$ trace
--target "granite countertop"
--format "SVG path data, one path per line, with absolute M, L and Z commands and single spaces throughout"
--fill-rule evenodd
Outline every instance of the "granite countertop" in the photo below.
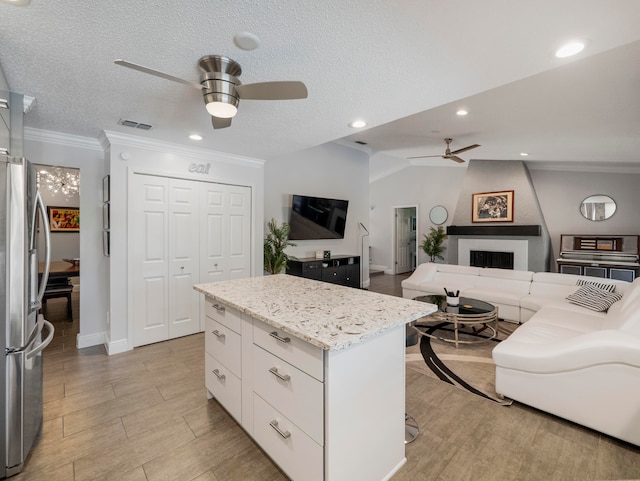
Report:
M 410 322 L 437 311 L 435 305 L 367 291 L 284 274 L 194 285 L 194 289 L 217 301 L 225 304 L 325 350 L 340 350 L 392 328 Z

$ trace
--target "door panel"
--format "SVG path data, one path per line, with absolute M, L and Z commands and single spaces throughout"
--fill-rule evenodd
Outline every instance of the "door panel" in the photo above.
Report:
M 169 183 L 169 324 L 168 338 L 173 338 L 191 334 L 199 331 L 200 322 L 199 317 L 199 294 L 193 289 L 193 285 L 199 282 L 199 224 L 198 220 L 200 190 L 201 184 L 196 182 L 170 178 Z
M 234 279 L 250 277 L 250 256 L 251 234 L 251 189 L 247 187 L 235 186 L 229 186 L 229 208 L 228 212 L 229 226 L 229 250 L 228 261 L 229 279 Z
M 133 218 L 133 244 L 131 249 L 133 268 L 133 307 L 134 347 L 168 339 L 168 249 L 167 245 L 168 213 L 168 179 L 155 176 L 135 175 L 133 181 L 133 194 L 131 214 Z
M 411 270 L 410 239 L 410 208 L 400 208 L 396 210 L 396 261 L 396 274 L 404 273 Z

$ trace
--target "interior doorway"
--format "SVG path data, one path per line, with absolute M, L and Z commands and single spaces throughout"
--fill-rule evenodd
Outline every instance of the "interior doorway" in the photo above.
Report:
M 417 206 L 403 206 L 394 208 L 394 255 L 395 259 L 394 266 L 394 270 L 395 274 L 400 274 L 412 271 L 416 268 L 417 252 L 417 241 L 416 237 L 417 227 Z

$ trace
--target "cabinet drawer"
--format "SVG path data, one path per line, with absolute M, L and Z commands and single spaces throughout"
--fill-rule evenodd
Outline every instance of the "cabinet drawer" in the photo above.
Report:
M 240 334 L 241 332 L 241 313 L 237 310 L 210 298 L 205 298 L 205 315 L 217 321 L 228 328 Z
M 241 380 L 236 376 L 221 363 L 209 354 L 205 352 L 205 381 L 206 387 L 226 410 L 241 424 Z
M 253 330 L 253 342 L 259 346 L 270 352 L 317 379 L 321 381 L 324 381 L 323 356 L 323 350 L 291 335 L 282 330 L 277 329 L 258 320 L 254 319 Z
M 211 318 L 207 317 L 206 319 L 205 350 L 229 369 L 238 377 L 241 378 L 241 336 L 237 333 Z
M 256 441 L 273 460 L 293 480 L 322 481 L 324 477 L 323 466 L 323 448 L 315 442 L 286 417 L 259 396 L 254 393 L 254 431 L 253 435 Z
M 324 445 L 324 425 L 323 420 L 324 384 L 263 349 L 254 345 L 253 350 L 253 369 L 254 391 L 270 404 L 276 408 L 285 416 L 293 422 L 315 441 L 320 445 Z

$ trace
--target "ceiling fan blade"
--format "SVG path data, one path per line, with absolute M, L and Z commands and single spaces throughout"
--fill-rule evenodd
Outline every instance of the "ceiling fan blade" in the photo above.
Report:
M 465 160 L 461 158 L 454 155 L 452 155 L 448 157 L 447 158 L 454 161 L 458 163 L 464 163 L 465 161 Z
M 145 73 L 168 80 L 192 87 L 196 88 L 201 91 L 202 86 L 198 83 L 180 78 L 152 69 L 120 59 L 114 61 L 115 64 L 135 70 Z
M 270 100 L 302 99 L 308 97 L 308 92 L 304 83 L 299 81 L 275 81 L 271 82 L 264 82 L 240 85 L 235 88 L 241 99 Z
M 455 155 L 469 150 L 482 146 L 479 144 L 474 144 L 451 152 L 451 155 Z
M 421 156 L 407 157 L 407 159 L 411 159 L 428 158 L 434 158 L 439 157 L 446 158 L 445 156 L 441 155 L 424 155 L 426 156 Z
M 220 129 L 229 127 L 231 124 L 232 118 L 221 118 L 213 116 L 212 117 L 212 124 L 214 129 Z

